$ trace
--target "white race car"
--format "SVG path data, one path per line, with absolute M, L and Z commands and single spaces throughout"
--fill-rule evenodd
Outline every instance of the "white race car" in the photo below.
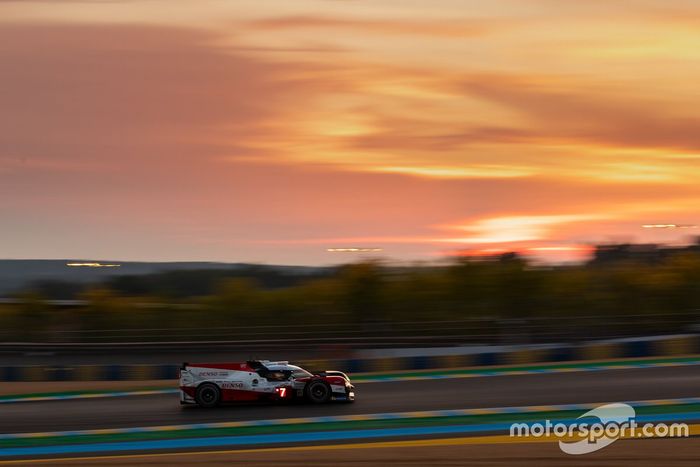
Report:
M 225 402 L 305 400 L 318 404 L 333 401 L 353 402 L 355 398 L 355 388 L 346 374 L 339 371 L 326 371 L 313 374 L 286 361 L 273 362 L 265 360 L 259 361 L 255 360 L 242 363 L 183 363 L 180 372 L 180 404 L 196 404 L 202 407 L 213 407 Z

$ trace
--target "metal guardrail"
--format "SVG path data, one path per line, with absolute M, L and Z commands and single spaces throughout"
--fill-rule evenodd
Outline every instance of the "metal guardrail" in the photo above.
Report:
M 281 349 L 288 350 L 316 350 L 321 348 L 332 349 L 371 348 L 422 347 L 435 346 L 438 341 L 440 346 L 463 345 L 463 340 L 458 337 L 432 336 L 415 336 L 413 337 L 337 338 L 257 340 L 215 341 L 163 341 L 159 342 L 149 341 L 119 342 L 10 342 L 0 343 L 0 352 L 51 352 L 62 351 L 66 352 L 83 351 L 107 352 L 116 351 L 139 351 L 146 350 L 155 351 L 178 350 L 244 350 L 248 351 Z
M 356 358 L 351 354 L 341 355 L 320 351 L 314 352 L 312 357 L 295 357 L 294 361 L 309 369 L 316 371 L 332 368 L 351 373 L 356 373 L 476 367 L 491 367 L 495 365 L 523 365 L 541 363 L 556 363 L 581 361 L 635 358 L 650 358 L 682 357 L 677 359 L 663 361 L 673 364 L 697 364 L 697 358 L 688 356 L 700 354 L 700 334 L 666 336 L 662 338 L 658 336 L 628 340 L 587 342 L 574 345 L 555 345 L 536 348 L 518 346 L 482 348 L 472 352 L 443 355 L 370 356 Z M 61 363 L 0 366 L 0 381 L 53 381 L 138 380 L 173 379 L 177 378 L 182 358 L 176 358 L 177 363 L 116 363 L 112 360 L 107 363 L 69 364 Z M 201 343 L 189 343 L 198 346 L 196 350 L 201 350 Z M 601 368 L 597 363 L 592 363 L 593 367 Z M 614 364 L 620 369 L 620 361 Z M 119 349 L 110 349 L 112 354 Z M 189 354 L 187 350 L 179 355 Z
M 636 336 L 674 334 L 700 331 L 700 311 L 674 313 L 629 315 L 625 316 L 593 315 L 577 317 L 556 317 L 520 319 L 499 319 L 478 318 L 463 320 L 384 322 L 345 325 L 331 324 L 259 325 L 255 326 L 129 328 L 88 330 L 58 330 L 36 336 L 29 342 L 20 342 L 11 332 L 0 333 L 0 351 L 38 351 L 47 350 L 104 351 L 108 349 L 225 349 L 270 350 L 280 348 L 306 350 L 334 346 L 344 348 L 370 347 L 387 348 L 400 346 L 411 347 L 579 342 L 594 339 L 613 339 Z

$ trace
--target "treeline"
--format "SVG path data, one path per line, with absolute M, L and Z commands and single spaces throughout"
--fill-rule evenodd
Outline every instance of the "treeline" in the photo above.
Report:
M 40 293 L 28 292 L 21 295 L 21 303 L 0 305 L 0 327 L 3 341 L 35 339 L 47 340 L 96 339 L 162 339 L 174 335 L 205 339 L 237 338 L 242 335 L 268 338 L 295 333 L 305 335 L 318 328 L 333 335 L 424 333 L 460 333 L 471 336 L 474 341 L 494 339 L 505 334 L 526 334 L 535 340 L 553 340 L 577 337 L 592 333 L 591 337 L 697 331 L 700 306 L 700 252 L 682 251 L 651 260 L 647 258 L 592 262 L 586 265 L 559 267 L 536 266 L 514 254 L 488 259 L 463 258 L 445 266 L 394 267 L 375 262 L 351 264 L 272 285 L 254 276 L 218 277 L 211 286 L 198 285 L 193 288 L 206 293 L 186 294 L 171 285 L 181 283 L 185 290 L 200 274 L 212 283 L 210 273 L 189 272 L 159 277 L 178 278 L 158 294 L 141 292 L 154 290 L 130 283 L 136 279 L 116 279 L 80 292 L 76 297 L 83 302 L 76 305 L 57 306 L 48 304 Z M 185 331 L 144 331 L 165 328 Z
M 158 273 L 122 275 L 105 279 L 100 284 L 99 288 L 108 289 L 121 296 L 153 296 L 171 299 L 178 299 L 215 294 L 220 284 L 228 279 L 245 278 L 253 281 L 262 288 L 271 289 L 291 287 L 306 281 L 326 277 L 335 273 L 337 268 L 290 267 L 259 265 L 242 265 L 235 268 L 169 270 Z M 22 291 L 37 294 L 49 300 L 62 300 L 79 299 L 81 295 L 96 287 L 94 283 L 49 279 L 36 281 Z

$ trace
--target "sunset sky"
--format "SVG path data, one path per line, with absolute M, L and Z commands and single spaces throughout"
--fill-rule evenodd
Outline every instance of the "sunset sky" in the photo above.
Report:
M 700 233 L 700 229 L 644 229 L 643 223 L 700 224 L 700 3 L 696 0 L 481 0 L 92 0 L 0 1 L 0 258 L 81 258 L 160 261 L 181 260 L 248 261 L 290 264 L 325 264 L 356 260 L 356 253 L 327 252 L 327 248 L 352 247 L 383 248 L 379 256 L 401 260 L 434 260 L 461 252 L 486 253 L 513 249 L 554 261 L 582 257 L 591 243 L 623 241 L 680 243 Z

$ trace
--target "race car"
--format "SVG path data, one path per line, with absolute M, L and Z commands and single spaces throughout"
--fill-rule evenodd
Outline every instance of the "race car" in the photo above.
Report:
M 355 388 L 346 374 L 339 371 L 326 371 L 313 374 L 286 361 L 253 360 L 242 363 L 184 363 L 180 370 L 180 404 L 196 404 L 202 407 L 214 407 L 225 402 L 262 401 L 307 401 L 318 404 L 334 401 L 354 402 L 355 398 Z

